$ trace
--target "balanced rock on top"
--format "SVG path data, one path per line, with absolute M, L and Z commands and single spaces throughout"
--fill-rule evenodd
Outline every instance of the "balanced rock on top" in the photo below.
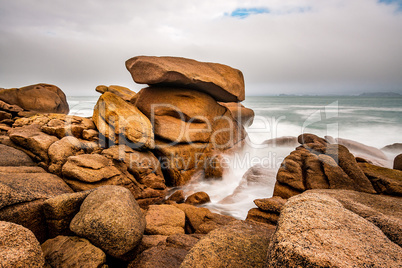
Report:
M 165 57 L 137 56 L 126 61 L 126 67 L 131 74 L 135 82 L 140 84 L 174 86 L 180 86 L 201 91 L 207 93 L 218 101 L 227 102 L 237 102 L 245 100 L 245 88 L 243 75 L 241 71 L 222 64 L 203 62 L 199 62 L 195 60 L 178 57 Z

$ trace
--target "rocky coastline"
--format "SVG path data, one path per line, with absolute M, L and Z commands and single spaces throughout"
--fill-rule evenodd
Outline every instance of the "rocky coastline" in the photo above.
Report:
M 258 267 L 402 267 L 402 154 L 396 156 L 393 169 L 383 167 L 380 163 L 350 153 L 355 150 L 381 159 L 385 157 L 380 150 L 343 139 L 304 134 L 297 137 L 284 137 L 264 142 L 269 146 L 293 145 L 296 149 L 285 158 L 276 175 L 276 182 L 268 182 L 267 170 L 256 164 L 243 175 L 244 183 L 273 184 L 274 192 L 254 201 L 256 207 L 250 210 L 245 220 L 215 213 L 201 205 L 211 201 L 207 193 L 198 192 L 186 197 L 180 188 L 195 178 L 219 180 L 228 169 L 223 156 L 237 154 L 248 140 L 245 127 L 252 125 L 255 112 L 239 103 L 245 99 L 245 86 L 242 71 L 221 64 L 200 62 L 183 58 L 137 56 L 126 61 L 126 66 L 134 81 L 148 86 L 138 92 L 119 86 L 97 86 L 96 91 L 101 93 L 91 118 L 68 115 L 69 107 L 64 92 L 55 85 L 38 84 L 20 88 L 0 89 L 0 267 Z M 389 148 L 399 150 L 398 144 Z

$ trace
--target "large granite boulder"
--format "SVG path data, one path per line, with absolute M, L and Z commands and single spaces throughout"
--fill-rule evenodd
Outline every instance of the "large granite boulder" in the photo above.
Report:
M 8 173 L 9 170 L 2 170 L 0 173 L 0 220 L 13 222 L 21 225 L 31 230 L 40 242 L 46 241 L 47 235 L 47 227 L 45 217 L 43 214 L 43 205 L 45 200 L 61 194 L 73 192 L 62 179 L 55 175 L 44 172 L 46 171 L 20 172 L 17 171 L 27 171 L 24 169 L 16 170 L 10 169 L 11 173 Z
M 302 146 L 297 148 L 286 157 L 279 168 L 277 175 L 277 180 L 274 190 L 274 196 L 281 196 L 285 199 L 309 189 L 347 189 L 370 193 L 376 193 L 371 182 L 358 165 L 356 159 L 345 146 L 336 144 L 330 144 L 324 139 L 318 137 L 312 134 L 304 134 L 297 137 Z
M 130 144 L 130 147 L 142 148 L 146 148 L 150 149 L 154 148 L 154 136 L 151 124 L 146 116 L 134 106 L 128 103 L 121 98 L 114 94 L 106 91 L 99 99 L 94 109 L 93 120 L 98 129 L 101 134 L 110 140 L 115 143 Z
M 219 150 L 222 151 L 238 146 L 246 137 L 246 133 L 241 125 L 235 120 L 227 109 L 219 104 L 211 97 L 204 93 L 189 89 L 171 88 L 167 90 L 162 87 L 150 87 L 141 90 L 132 101 L 151 121 L 154 128 L 156 140 L 155 153 L 159 158 L 162 165 L 168 175 L 166 179 L 169 184 L 175 186 L 182 185 L 188 182 L 197 171 L 205 169 L 213 155 L 213 151 Z
M 102 85 L 100 85 L 96 87 L 96 91 L 102 94 L 106 93 L 104 92 L 109 92 L 114 94 L 126 101 L 130 101 L 131 99 L 132 98 L 136 96 L 136 93 L 125 87 L 114 85 L 110 85 L 109 87 Z
M 36 84 L 20 88 L 0 89 L 0 100 L 8 103 L 13 105 L 17 105 L 25 110 L 29 110 L 44 113 L 57 113 L 68 114 L 69 108 L 65 95 L 61 89 L 56 86 L 47 84 Z
M 264 267 L 270 239 L 275 229 L 271 228 L 255 223 L 239 221 L 213 231 L 199 241 L 188 253 L 180 267 L 244 267 Z
M 204 62 L 200 62 L 190 59 L 175 57 L 161 57 L 139 56 L 130 59 L 126 61 L 126 67 L 131 74 L 135 82 L 142 84 L 178 86 L 188 88 L 192 88 L 207 93 L 219 101 L 226 102 L 237 102 L 245 100 L 245 91 L 243 74 L 238 70 L 222 64 Z
M 100 249 L 91 244 L 87 239 L 76 237 L 60 236 L 55 237 L 57 238 L 50 239 L 41 245 L 46 262 L 50 267 L 86 267 L 91 268 L 106 267 L 106 254 Z
M 281 215 L 279 219 L 276 231 L 270 242 L 267 259 L 267 267 L 398 267 L 402 262 L 402 248 L 395 243 L 399 241 L 386 233 L 398 234 L 400 238 L 401 222 L 401 215 L 391 215 L 401 204 L 401 199 L 344 190 L 312 190 L 296 196 L 289 199 L 281 210 Z
M 0 267 L 23 267 L 42 268 L 45 263 L 44 257 L 39 243 L 32 232 L 24 227 L 10 222 L 0 221 L 0 250 L 1 254 L 0 263 Z
M 88 239 L 91 243 L 100 248 L 108 254 L 117 258 L 122 257 L 136 247 L 141 241 L 145 228 L 146 223 L 144 216 L 141 211 L 131 192 L 123 187 L 113 186 L 104 186 L 98 188 L 88 195 L 82 204 L 80 210 L 75 216 L 70 224 L 70 229 L 79 236 Z

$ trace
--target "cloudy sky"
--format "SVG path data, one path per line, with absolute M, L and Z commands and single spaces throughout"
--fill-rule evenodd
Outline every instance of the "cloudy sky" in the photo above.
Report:
M 100 84 L 110 85 L 115 84 L 125 86 L 137 91 L 144 86 L 134 84 L 124 64 L 127 59 L 137 55 L 180 56 L 206 61 L 223 63 L 242 70 L 245 78 L 247 95 L 304 94 L 358 94 L 364 92 L 392 91 L 402 93 L 402 0 L 274 0 L 268 1 L 205 0 L 201 1 L 185 0 L 125 0 L 121 1 L 99 0 L 64 1 L 60 0 L 0 0 L 0 87 L 6 88 L 23 86 L 41 82 L 55 84 L 69 95 L 96 95 L 95 87 Z

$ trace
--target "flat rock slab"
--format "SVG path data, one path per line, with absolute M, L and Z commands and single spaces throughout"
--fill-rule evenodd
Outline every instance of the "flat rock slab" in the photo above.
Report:
M 35 164 L 29 156 L 25 153 L 12 147 L 0 144 L 0 166 L 35 166 Z
M 243 75 L 241 71 L 222 64 L 204 62 L 200 62 L 195 60 L 177 57 L 167 57 L 139 56 L 126 60 L 126 66 L 136 83 L 153 85 L 178 86 L 194 89 L 207 93 L 213 97 L 218 101 L 227 102 L 237 102 L 245 100 L 245 88 Z

